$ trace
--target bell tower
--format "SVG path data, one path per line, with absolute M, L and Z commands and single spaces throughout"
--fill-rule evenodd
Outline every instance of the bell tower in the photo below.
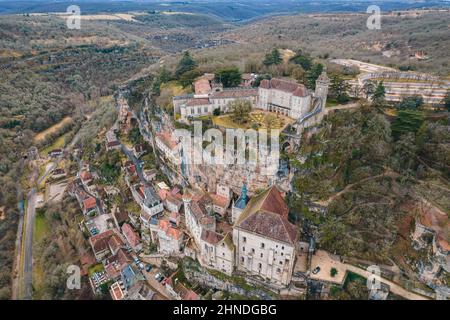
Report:
M 330 80 L 327 75 L 325 70 L 324 70 L 317 79 L 316 82 L 314 97 L 323 99 L 322 100 L 322 108 L 325 108 L 328 91 Z

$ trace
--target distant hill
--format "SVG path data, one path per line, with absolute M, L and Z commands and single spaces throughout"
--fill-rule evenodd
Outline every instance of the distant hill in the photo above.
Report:
M 146 1 L 137 1 L 133 0 L 125 1 L 95 0 L 64 1 L 34 0 L 13 1 L 0 0 L 0 14 L 12 14 L 54 12 L 65 12 L 69 5 L 78 4 L 81 8 L 82 13 L 141 11 L 166 11 L 200 13 L 215 16 L 228 21 L 242 21 L 268 15 L 281 14 L 292 14 L 298 12 L 310 13 L 315 12 L 365 12 L 369 4 L 367 0 L 352 1 L 348 0 L 321 0 L 317 1 L 311 0 L 302 1 L 284 0 L 204 0 L 182 1 L 169 1 L 163 2 L 150 0 Z M 371 1 L 369 5 L 375 4 L 380 6 L 383 11 L 400 10 L 429 7 L 450 7 L 449 1 L 437 0 L 416 2 L 388 0 Z

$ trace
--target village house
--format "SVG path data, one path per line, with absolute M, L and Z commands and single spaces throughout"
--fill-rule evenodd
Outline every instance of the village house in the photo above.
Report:
M 164 209 L 163 204 L 161 200 L 156 192 L 152 186 L 144 185 L 140 184 L 136 184 L 131 187 L 131 191 L 134 199 L 141 207 L 143 211 L 151 217 L 162 213 Z
M 170 212 L 179 212 L 183 204 L 182 198 L 182 194 L 181 194 L 179 189 L 175 187 L 176 188 L 170 189 L 172 190 L 164 188 L 160 189 L 159 188 L 158 194 L 162 201 L 165 209 Z
M 95 215 L 95 214 L 97 211 L 97 202 L 95 198 L 90 196 L 89 196 L 83 200 L 82 203 L 82 210 L 84 215 Z
M 121 248 L 116 252 L 118 253 L 115 254 L 110 256 L 103 260 L 103 264 L 104 268 L 108 275 L 111 279 L 116 280 L 120 279 L 120 274 L 121 270 L 129 264 L 133 262 L 133 260 L 131 256 L 125 249 Z
M 148 182 L 154 181 L 156 178 L 158 171 L 155 169 L 150 169 L 148 170 L 144 170 L 143 173 L 144 179 Z
M 144 144 L 139 143 L 141 144 L 136 144 L 133 148 L 133 154 L 136 158 L 140 158 L 142 155 L 146 153 L 146 150 Z
M 224 185 L 218 184 L 216 189 L 216 193 L 209 193 L 209 195 L 212 201 L 213 207 L 214 212 L 218 214 L 221 218 L 225 218 L 226 211 L 230 204 L 231 200 L 231 191 L 229 187 Z
M 202 259 L 203 264 L 209 267 L 214 269 L 219 270 L 229 275 L 231 275 L 234 269 L 234 253 L 235 249 L 232 241 L 232 237 L 230 233 L 224 236 L 214 231 L 204 230 L 203 229 L 201 237 L 201 244 L 200 248 L 201 254 L 200 259 Z
M 182 251 L 183 239 L 183 232 L 179 229 L 173 226 L 168 219 L 152 219 L 150 225 L 150 229 L 152 242 L 157 244 L 158 252 L 166 254 L 177 254 Z
M 134 252 L 138 252 L 142 250 L 142 245 L 140 237 L 137 232 L 134 231 L 132 227 L 128 224 L 124 222 L 121 229 L 124 236 L 127 242 Z
M 112 129 L 106 132 L 106 148 L 108 151 L 111 150 L 116 150 L 121 148 L 121 144 L 119 140 L 117 139 L 116 135 Z
M 157 132 L 155 139 L 155 143 L 157 148 L 163 153 L 164 157 L 170 161 L 172 163 L 177 163 L 179 157 L 177 149 L 177 142 L 172 136 L 170 132 L 166 131 L 162 131 L 158 133 Z
M 58 148 L 59 149 L 54 149 L 49 152 L 48 155 L 53 158 L 55 158 L 61 156 L 63 154 L 63 150 Z
M 128 264 L 126 267 L 121 270 L 121 280 L 125 289 L 127 291 L 137 283 L 143 280 L 145 280 L 144 277 L 138 268 L 132 264 Z
M 111 229 L 104 232 L 89 238 L 89 242 L 91 246 L 96 259 L 99 262 L 108 256 L 112 254 L 112 255 L 116 254 L 119 249 L 125 247 L 125 244 L 120 236 L 116 230 Z
M 115 281 L 111 286 L 109 290 L 110 292 L 110 294 L 113 300 L 123 300 L 125 297 L 125 289 L 122 282 L 120 281 Z
M 126 295 L 125 299 L 128 300 L 143 300 L 145 301 L 152 300 L 155 294 L 153 290 L 152 291 L 146 282 L 146 281 L 141 280 L 136 283 L 128 289 Z
M 201 235 L 204 230 L 215 231 L 216 227 L 216 221 L 212 206 L 209 202 L 207 196 L 196 197 L 192 197 L 187 195 L 183 197 L 186 227 L 192 236 L 198 248 L 201 248 Z
M 165 286 L 167 290 L 172 297 L 177 300 L 200 300 L 199 296 L 193 291 L 189 289 L 186 288 L 179 280 L 176 276 L 176 272 L 170 276 L 165 282 Z
M 120 228 L 128 219 L 128 212 L 125 210 L 118 207 L 117 207 L 115 208 L 114 208 L 111 215 L 114 221 L 117 228 L 120 229 Z
M 238 270 L 252 275 L 259 276 L 273 284 L 285 286 L 290 283 L 297 250 L 296 245 L 298 241 L 299 233 L 298 228 L 288 221 L 288 216 L 289 210 L 280 192 L 276 186 L 272 186 L 267 190 L 252 198 L 247 204 L 244 210 L 236 217 L 236 221 L 233 227 L 233 243 L 236 249 L 236 265 Z

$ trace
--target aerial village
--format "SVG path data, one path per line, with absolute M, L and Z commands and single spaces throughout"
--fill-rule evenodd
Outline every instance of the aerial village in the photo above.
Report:
M 350 271 L 366 277 L 373 276 L 370 272 L 347 263 L 331 253 L 316 249 L 315 238 L 290 222 L 286 197 L 289 192 L 292 173 L 282 161 L 263 175 L 260 167 L 250 169 L 244 165 L 232 165 L 190 164 L 179 161 L 182 157 L 177 146 L 179 142 L 172 136 L 174 121 L 163 110 L 146 108 L 138 115 L 129 106 L 125 97 L 120 94 L 116 99 L 118 116 L 116 123 L 104 133 L 104 143 L 107 150 L 121 152 L 121 187 L 101 187 L 94 182 L 102 178 L 88 163 L 80 160 L 77 175 L 67 186 L 69 194 L 77 200 L 84 216 L 78 226 L 88 236 L 92 252 L 81 257 L 81 263 L 94 293 L 109 292 L 113 300 L 134 299 L 176 299 L 181 300 L 254 298 L 259 299 L 275 299 L 281 297 L 304 297 L 307 290 L 319 296 L 326 296 L 332 284 L 342 285 Z M 231 101 L 250 101 L 255 122 L 268 114 L 276 115 L 271 125 L 285 131 L 288 138 L 284 146 L 287 151 L 297 149 L 302 130 L 312 130 L 324 117 L 329 81 L 324 71 L 317 80 L 315 92 L 289 79 L 262 80 L 258 88 L 250 87 L 257 75 L 244 73 L 240 87 L 224 89 L 211 73 L 199 77 L 193 84 L 194 94 L 173 97 L 173 108 L 178 122 L 188 124 L 200 117 L 213 114 L 217 108 L 226 115 Z M 423 276 L 432 279 L 438 270 L 448 266 L 448 246 L 439 230 L 433 227 L 432 220 L 441 218 L 440 212 L 423 211 L 427 213 L 418 217 L 413 237 L 421 247 L 421 234 L 428 233 L 433 238 L 435 258 L 431 269 L 424 270 Z M 419 294 L 405 290 L 395 283 L 385 279 L 382 286 L 371 292 L 371 299 L 386 299 L 390 291 L 407 298 L 423 298 Z M 135 144 L 120 139 L 134 129 L 138 129 L 144 143 Z M 112 199 L 123 196 L 122 187 L 127 189 L 126 207 L 117 207 Z M 75 156 L 79 156 L 82 150 L 75 150 Z M 65 173 L 55 171 L 53 175 Z

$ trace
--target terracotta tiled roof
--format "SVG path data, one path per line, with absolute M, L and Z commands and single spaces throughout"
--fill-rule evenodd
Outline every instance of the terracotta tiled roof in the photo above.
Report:
M 218 206 L 222 208 L 224 208 L 228 207 L 229 203 L 229 199 L 227 198 L 214 193 L 210 193 L 209 195 L 211 198 L 213 202 L 213 204 Z
M 195 93 L 198 94 L 206 94 L 210 93 L 211 89 L 210 83 L 208 79 L 204 78 L 200 78 L 200 79 L 194 82 Z
M 292 224 L 285 218 L 277 214 L 272 213 L 263 211 L 258 211 L 252 215 L 248 217 L 239 224 L 239 227 L 245 230 L 270 238 L 292 244 L 295 244 L 298 234 L 298 230 L 296 226 Z
M 198 106 L 209 105 L 211 104 L 209 100 L 210 99 L 204 98 L 194 98 L 189 100 L 186 105 L 189 106 Z
M 119 276 L 120 276 L 120 271 L 127 265 L 131 262 L 132 262 L 132 258 L 130 254 L 125 250 L 121 248 L 122 249 L 119 249 L 115 255 L 109 257 L 104 261 L 105 269 L 109 276 L 114 279 L 115 278 Z
M 223 239 L 223 235 L 221 235 L 215 232 L 207 230 L 202 230 L 201 239 L 206 242 L 214 245 L 221 241 Z
M 89 197 L 84 200 L 83 201 L 83 206 L 85 209 L 86 210 L 92 209 L 96 207 L 96 199 L 92 197 Z
M 139 236 L 133 229 L 129 224 L 125 223 L 122 227 L 122 231 L 124 235 L 132 247 L 138 246 L 140 242 L 140 238 Z
M 119 235 L 115 233 L 109 238 L 108 243 L 109 247 L 114 251 L 116 251 L 123 246 L 124 246 L 124 244 L 122 240 Z
M 92 247 L 94 252 L 99 252 L 104 250 L 108 248 L 108 240 L 115 234 L 115 230 L 108 230 L 104 232 L 89 238 L 89 241 Z
M 182 300 L 199 300 L 198 296 L 195 292 L 191 290 L 186 288 L 180 281 L 176 281 L 176 278 L 174 279 L 177 273 L 176 272 L 170 276 L 166 281 L 166 283 L 172 287 L 175 292 L 179 295 Z
M 227 90 L 212 93 L 210 96 L 211 99 L 232 98 L 241 98 L 253 96 L 257 96 L 258 94 L 258 90 L 256 89 L 245 89 L 238 88 L 234 89 L 225 89 Z
M 92 179 L 92 174 L 88 171 L 82 171 L 80 174 L 80 176 L 81 180 L 86 181 Z
M 165 219 L 162 219 L 158 221 L 158 228 L 166 233 L 166 235 L 176 240 L 178 240 L 181 238 L 182 234 L 180 230 L 172 227 L 169 221 Z
M 307 95 L 307 91 L 305 87 L 301 84 L 299 84 L 290 80 L 287 80 L 275 78 L 270 80 L 265 79 L 261 81 L 260 86 L 261 88 L 268 89 L 274 89 L 290 93 L 294 94 L 292 95 L 303 97 Z
M 274 239 L 292 244 L 294 244 L 298 236 L 298 231 L 297 227 L 289 222 L 287 217 L 288 217 L 289 210 L 280 192 L 276 186 L 273 186 L 262 193 L 252 198 L 249 202 L 236 223 L 236 227 Z

